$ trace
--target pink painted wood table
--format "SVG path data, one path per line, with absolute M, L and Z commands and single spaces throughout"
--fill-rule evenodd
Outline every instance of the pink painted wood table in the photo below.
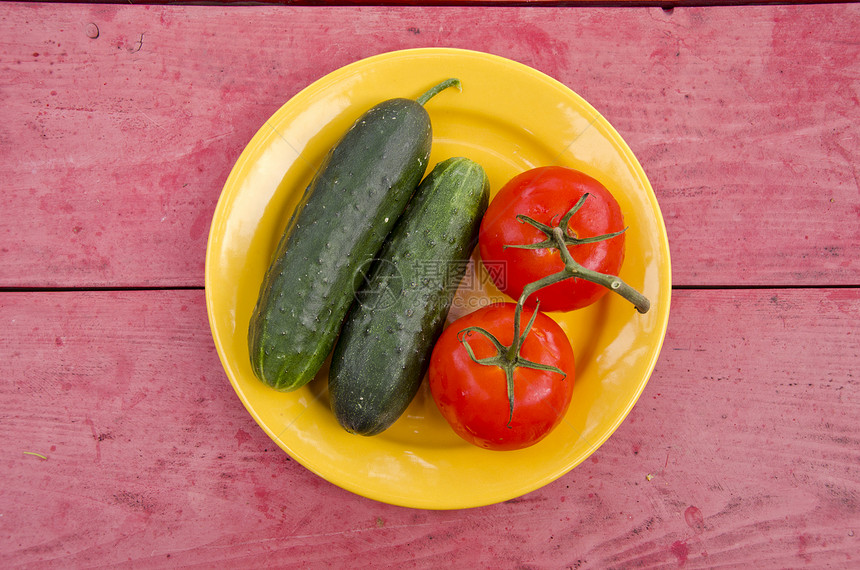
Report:
M 649 6 L 503 4 L 403 6 L 316 5 L 200 6 L 3 2 L 0 6 L 0 175 L 3 185 L 0 233 L 0 567 L 173 567 L 638 568 L 663 567 L 860 568 L 860 80 L 860 4 Z M 204 257 L 212 213 L 231 168 L 256 130 L 291 96 L 326 73 L 365 57 L 406 47 L 464 47 L 520 61 L 561 81 L 596 107 L 630 145 L 651 181 L 665 217 L 672 258 L 672 309 L 663 351 L 643 395 L 616 433 L 589 459 L 559 479 L 515 500 L 473 509 L 434 511 L 397 507 L 352 494 L 313 474 L 277 447 L 242 407 L 216 355 L 204 302 Z

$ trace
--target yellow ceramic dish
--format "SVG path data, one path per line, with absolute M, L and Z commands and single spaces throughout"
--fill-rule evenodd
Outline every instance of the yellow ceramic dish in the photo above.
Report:
M 619 426 L 643 390 L 657 360 L 668 321 L 671 286 L 669 250 L 661 211 L 644 172 L 625 142 L 594 108 L 558 81 L 524 65 L 486 53 L 440 48 L 389 52 L 351 64 L 320 79 L 293 97 L 262 126 L 239 158 L 224 187 L 212 223 L 206 259 L 206 302 L 215 345 L 230 381 L 249 412 L 270 437 L 293 458 L 328 481 L 363 496 L 396 505 L 432 509 L 476 507 L 511 499 L 536 489 L 560 477 L 593 453 Z M 336 422 L 328 407 L 325 368 L 308 386 L 291 393 L 274 392 L 255 378 L 250 368 L 247 341 L 249 320 L 264 272 L 288 218 L 326 152 L 360 114 L 384 98 L 415 97 L 448 76 L 460 78 L 463 91 L 445 90 L 427 104 L 435 135 L 429 167 L 451 156 L 466 156 L 485 166 L 494 193 L 512 176 L 535 166 L 560 164 L 578 168 L 603 182 L 618 199 L 629 227 L 622 278 L 652 299 L 652 311 L 641 316 L 622 298 L 611 294 L 591 307 L 569 314 L 551 313 L 570 337 L 578 361 L 573 402 L 561 426 L 536 446 L 517 452 L 494 452 L 478 449 L 459 439 L 440 416 L 425 384 L 404 416 L 383 434 L 369 438 L 347 434 Z M 506 299 L 490 283 L 478 262 L 458 293 L 449 321 L 490 301 Z

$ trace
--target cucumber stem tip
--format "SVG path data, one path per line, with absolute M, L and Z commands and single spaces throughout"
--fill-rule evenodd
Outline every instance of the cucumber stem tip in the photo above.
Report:
M 449 78 L 432 87 L 426 92 L 416 99 L 418 103 L 423 106 L 432 98 L 440 92 L 450 87 L 456 87 L 462 93 L 462 88 L 460 80 L 456 78 Z

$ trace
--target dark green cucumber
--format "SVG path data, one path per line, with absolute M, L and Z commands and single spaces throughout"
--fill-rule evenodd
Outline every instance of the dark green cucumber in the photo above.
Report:
M 466 158 L 451 158 L 437 165 L 419 187 L 367 275 L 364 285 L 357 293 L 334 350 L 329 375 L 329 391 L 331 407 L 339 424 L 349 432 L 370 436 L 384 431 L 402 415 L 414 397 L 426 372 L 433 345 L 441 332 L 456 290 L 465 272 L 471 253 L 476 245 L 480 222 L 489 202 L 489 182 L 481 166 Z
M 334 345 L 339 329 L 353 299 L 360 275 L 358 269 L 372 259 L 395 224 L 426 171 L 432 139 L 430 119 L 422 105 L 441 90 L 460 83 L 456 80 L 447 80 L 431 89 L 416 101 L 400 98 L 385 101 L 373 107 L 358 119 L 328 154 L 306 190 L 279 243 L 273 259 L 264 277 L 249 327 L 249 350 L 253 372 L 266 384 L 278 390 L 289 391 L 300 388 L 316 375 Z

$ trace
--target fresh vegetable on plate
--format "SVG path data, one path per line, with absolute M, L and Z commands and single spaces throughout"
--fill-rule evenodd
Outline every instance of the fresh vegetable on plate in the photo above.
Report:
M 278 245 L 273 259 L 264 277 L 249 328 L 249 350 L 253 372 L 265 383 L 275 389 L 289 391 L 300 388 L 316 375 L 333 346 L 360 277 L 358 269 L 375 255 L 396 222 L 426 171 L 431 146 L 432 130 L 429 117 L 423 105 L 438 92 L 459 82 L 453 78 L 435 86 L 415 101 L 402 98 L 387 100 L 373 107 L 358 119 L 329 153 L 306 190 Z
M 433 349 L 429 372 L 429 384 L 433 398 L 442 415 L 461 438 L 477 446 L 493 450 L 516 450 L 536 444 L 552 431 L 563 419 L 571 401 L 575 370 L 574 354 L 568 339 L 561 327 L 547 315 L 535 309 L 528 310 L 512 303 L 498 303 L 472 312 L 455 321 L 446 328 Z
M 650 305 L 647 299 L 617 277 L 625 255 L 624 219 L 618 202 L 599 181 L 575 169 L 559 166 L 546 166 L 532 169 L 515 176 L 497 194 L 490 205 L 481 226 L 479 246 L 482 259 L 500 263 L 505 270 L 491 274 L 500 290 L 515 299 L 526 298 L 526 304 L 533 307 L 538 301 L 544 311 L 571 311 L 591 305 L 611 289 L 629 299 L 640 312 L 646 312 Z
M 487 176 L 480 165 L 466 158 L 452 158 L 438 164 L 421 184 L 368 272 L 345 321 L 335 348 L 329 373 L 329 392 L 331 406 L 340 425 L 350 432 L 370 436 L 382 432 L 401 416 L 414 397 L 426 372 L 433 345 L 441 331 L 458 285 L 466 270 L 469 258 L 477 243 L 478 228 L 489 199 L 489 184 Z

